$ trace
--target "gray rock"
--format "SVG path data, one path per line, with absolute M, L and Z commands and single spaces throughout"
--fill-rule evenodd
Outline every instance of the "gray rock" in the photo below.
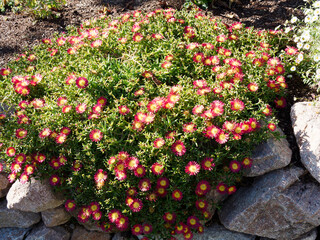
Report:
M 42 219 L 46 227 L 52 227 L 56 226 L 61 225 L 69 221 L 71 217 L 71 215 L 65 210 L 64 206 L 59 206 L 59 207 L 52 209 L 47 210 L 43 212 L 41 212 Z
M 291 149 L 289 148 L 289 144 L 286 138 L 282 138 L 278 140 L 274 138 L 269 138 L 266 142 L 261 144 L 257 146 L 253 152 L 251 157 L 253 161 L 251 168 L 244 170 L 244 176 L 250 177 L 259 176 L 271 171 L 278 169 L 283 168 L 288 165 L 291 161 L 292 153 Z M 278 126 L 277 130 L 282 137 L 286 137 L 285 136 Z
M 207 194 L 206 194 L 205 198 L 208 202 L 208 209 L 209 217 L 205 222 L 203 221 L 200 223 L 204 224 L 212 219 L 213 216 L 216 210 L 216 204 L 217 204 L 221 202 L 227 198 L 227 194 L 221 194 L 215 189 L 211 189 L 209 193 Z
M 213 224 L 213 225 L 207 228 L 205 228 L 205 231 L 201 234 L 194 234 L 193 236 L 193 240 L 254 240 L 255 236 L 250 235 L 237 232 L 234 232 L 227 229 L 222 226 L 217 224 Z M 178 240 L 182 240 L 184 239 L 182 235 L 178 235 L 177 238 Z
M 32 229 L 31 233 L 24 239 L 27 240 L 69 240 L 71 235 L 67 230 L 60 226 L 49 228 L 45 227 L 44 224 L 40 224 L 40 225 Z
M 0 174 L 0 198 L 5 197 L 7 193 L 8 192 L 11 185 L 8 180 L 6 176 L 4 174 Z
M 37 223 L 41 220 L 40 214 L 36 213 L 24 212 L 17 210 L 8 209 L 7 206 L 7 202 L 8 201 L 4 200 L 0 202 L 0 228 L 11 228 L 15 227 L 20 228 L 28 228 L 33 225 Z
M 314 229 L 310 231 L 311 232 L 306 233 L 299 237 L 294 239 L 295 240 L 316 240 L 317 236 L 317 229 Z M 270 240 L 270 238 L 261 238 L 261 240 Z
M 304 234 L 301 236 L 293 240 L 316 240 L 317 236 L 317 229 L 313 229 L 313 230 L 305 234 Z
M 77 226 L 73 232 L 71 240 L 93 240 L 91 239 L 98 240 L 110 240 L 111 238 L 110 234 L 102 232 L 90 231 L 86 230 L 84 227 L 78 226 Z
M 30 230 L 29 228 L 0 228 L 0 239 L 9 240 L 23 240 L 25 236 Z
M 296 180 L 305 172 L 301 168 L 294 167 L 287 169 L 274 171 L 258 178 L 251 187 L 242 188 L 230 198 L 225 203 L 219 213 L 220 220 L 225 227 L 231 230 L 269 238 L 280 239 L 294 239 L 320 225 L 320 203 L 316 200 L 320 198 L 320 186 L 315 183 L 303 183 Z
M 7 207 L 10 209 L 14 209 L 29 212 L 41 212 L 50 209 L 55 208 L 63 204 L 64 200 L 61 194 L 55 194 L 52 189 L 48 181 L 41 182 L 40 180 L 31 179 L 31 182 L 24 183 L 24 184 L 17 180 L 11 187 L 7 195 L 7 200 L 8 202 Z
M 320 183 L 320 118 L 320 103 L 315 104 L 306 102 L 303 102 L 294 104 L 291 110 L 291 119 L 293 128 L 295 135 L 300 151 L 301 160 L 304 165 L 315 179 Z

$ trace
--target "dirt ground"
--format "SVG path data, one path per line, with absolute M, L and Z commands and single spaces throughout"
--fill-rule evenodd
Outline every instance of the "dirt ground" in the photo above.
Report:
M 107 10 L 111 15 L 117 15 L 127 11 L 137 10 L 150 11 L 163 7 L 171 7 L 180 8 L 185 0 L 69 0 L 66 6 L 60 13 L 61 17 L 59 19 L 43 20 L 36 20 L 25 13 L 16 14 L 10 11 L 0 14 L 0 68 L 4 67 L 17 54 L 22 52 L 24 48 L 31 47 L 35 45 L 44 38 L 50 38 L 54 32 L 61 32 L 66 31 L 66 26 L 71 25 L 79 25 L 83 19 L 88 19 L 96 16 Z M 281 25 L 287 20 L 291 18 L 292 14 L 301 14 L 297 8 L 305 3 L 301 0 L 237 0 L 237 3 L 232 3 L 230 9 L 225 0 L 214 0 L 214 4 L 210 7 L 209 11 L 215 16 L 221 18 L 228 23 L 235 21 L 240 21 L 244 23 L 248 26 L 254 26 L 258 28 L 265 28 L 272 29 L 279 25 Z

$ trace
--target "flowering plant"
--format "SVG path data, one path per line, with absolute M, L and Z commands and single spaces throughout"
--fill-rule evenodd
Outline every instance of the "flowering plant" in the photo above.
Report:
M 43 178 L 49 176 L 51 185 L 64 193 L 67 199 L 65 206 L 68 211 L 75 211 L 80 222 L 94 221 L 105 231 L 120 231 L 131 230 L 134 235 L 145 234 L 145 239 L 156 234 L 167 236 L 174 234 L 183 234 L 186 239 L 192 238 L 193 232 L 203 232 L 203 221 L 211 217 L 210 212 L 215 205 L 206 196 L 213 191 L 223 194 L 235 193 L 242 169 L 251 167 L 250 153 L 254 146 L 272 136 L 277 136 L 273 107 L 284 107 L 286 83 L 284 76 L 286 66 L 276 55 L 282 45 L 283 31 L 256 31 L 252 28 L 246 28 L 240 23 L 226 25 L 196 9 L 179 11 L 161 9 L 145 14 L 138 11 L 124 14 L 116 20 L 104 16 L 85 22 L 77 29 L 72 28 L 68 34 L 59 35 L 53 39 L 43 39 L 43 44 L 21 55 L 5 69 L 1 69 L 0 84 L 1 105 L 4 109 L 0 114 L 0 158 L 5 160 L 3 167 L 9 171 L 9 180 L 26 182 L 32 175 Z
M 319 82 L 320 76 L 320 47 L 319 42 L 320 36 L 318 30 L 320 23 L 320 1 L 311 1 L 307 0 L 309 6 L 302 9 L 305 15 L 304 19 L 300 19 L 295 16 L 291 18 L 290 22 L 287 23 L 285 31 L 290 34 L 290 35 L 296 44 L 296 49 L 292 49 L 290 53 L 294 56 L 291 60 L 291 65 L 290 70 L 292 73 L 296 72 L 302 77 L 304 82 L 310 85 L 315 85 L 320 88 Z

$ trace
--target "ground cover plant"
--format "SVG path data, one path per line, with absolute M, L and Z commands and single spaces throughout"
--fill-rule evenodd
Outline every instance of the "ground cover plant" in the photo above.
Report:
M 11 8 L 13 11 L 18 12 L 23 11 L 33 15 L 34 17 L 38 18 L 42 18 L 42 19 L 54 16 L 59 18 L 59 14 L 55 14 L 53 10 L 59 10 L 66 4 L 66 0 L 25 0 L 21 1 L 17 0 L 1 0 L 0 3 L 0 12 L 4 12 L 7 8 Z
M 118 19 L 111 19 L 106 16 L 84 22 L 79 29 L 71 28 L 68 34 L 59 35 L 52 39 L 43 39 L 43 44 L 21 55 L 5 69 L 1 69 L 0 94 L 3 111 L 0 116 L 0 127 L 1 159 L 6 159 L 1 168 L 10 172 L 8 178 L 12 182 L 18 179 L 25 183 L 32 177 L 49 178 L 51 184 L 66 195 L 65 209 L 75 212 L 81 222 L 93 221 L 105 231 L 122 231 L 131 230 L 134 235 L 143 234 L 151 238 L 155 233 L 166 237 L 176 234 L 183 234 L 185 239 L 191 239 L 194 232 L 203 232 L 203 220 L 210 218 L 210 208 L 214 207 L 207 196 L 212 190 L 224 195 L 236 192 L 236 182 L 240 180 L 242 170 L 251 166 L 250 151 L 259 143 L 277 134 L 273 107 L 285 107 L 285 76 L 286 64 L 277 56 L 282 49 L 285 56 L 293 57 L 292 47 L 286 47 L 284 33 L 280 31 L 256 31 L 237 22 L 228 26 L 194 8 L 188 11 L 158 10 L 145 14 L 139 11 L 124 14 Z
M 286 32 L 288 32 L 296 44 L 296 52 L 300 52 L 296 56 L 296 58 L 291 61 L 291 65 L 290 71 L 293 73 L 298 73 L 303 79 L 304 83 L 311 85 L 309 86 L 317 87 L 319 92 L 320 87 L 319 83 L 320 75 L 320 50 L 319 41 L 320 37 L 318 29 L 320 25 L 320 1 L 305 1 L 308 5 L 303 7 L 302 9 L 305 15 L 303 19 L 300 19 L 294 15 L 291 19 L 289 23 L 287 23 Z

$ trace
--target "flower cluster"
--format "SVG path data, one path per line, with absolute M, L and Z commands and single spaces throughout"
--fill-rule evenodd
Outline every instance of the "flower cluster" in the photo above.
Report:
M 214 205 L 207 197 L 214 192 L 221 194 L 233 194 L 243 169 L 250 168 L 253 162 L 249 154 L 256 144 L 277 135 L 274 107 L 280 108 L 285 107 L 286 65 L 282 58 L 276 56 L 283 31 L 256 31 L 237 22 L 230 26 L 206 15 L 198 9 L 178 11 L 171 9 L 158 9 L 147 14 L 137 11 L 124 14 L 117 19 L 110 19 L 104 15 L 96 19 L 85 21 L 79 28 L 58 36 L 54 39 L 44 39 L 42 44 L 31 51 L 22 54 L 6 68 L 1 70 L 0 94 L 9 97 L 2 100 L 5 109 L 0 115 L 0 158 L 5 159 L 11 183 L 19 178 L 22 183 L 34 176 L 48 177 L 52 186 L 64 190 L 67 200 L 65 204 L 66 211 L 75 211 L 79 222 L 93 221 L 106 232 L 131 230 L 134 235 L 143 234 L 146 240 L 154 234 L 161 234 L 165 237 L 181 233 L 185 239 L 191 239 L 195 232 L 203 232 L 203 221 L 211 218 Z M 287 47 L 287 56 L 294 56 L 298 52 L 292 47 Z

